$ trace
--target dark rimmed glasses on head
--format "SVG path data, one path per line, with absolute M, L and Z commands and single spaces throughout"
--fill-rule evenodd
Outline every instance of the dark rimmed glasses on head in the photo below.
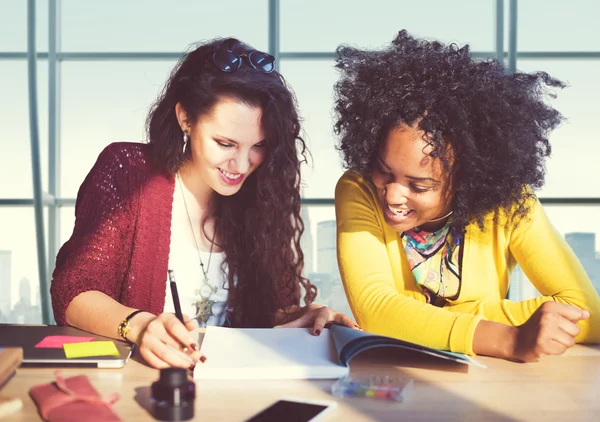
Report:
M 275 59 L 272 55 L 260 51 L 254 50 L 247 53 L 238 54 L 230 50 L 218 50 L 213 53 L 213 62 L 217 68 L 224 72 L 230 73 L 235 72 L 240 68 L 244 59 L 251 67 L 260 72 L 265 73 L 269 73 L 273 72 Z

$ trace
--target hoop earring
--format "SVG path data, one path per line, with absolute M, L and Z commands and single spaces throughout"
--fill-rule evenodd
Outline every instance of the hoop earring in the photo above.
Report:
M 185 156 L 186 153 L 189 140 L 189 136 L 187 131 L 184 131 L 183 134 L 183 144 L 182 151 Z
M 454 211 L 450 211 L 449 213 L 441 217 L 434 219 L 429 220 L 428 223 L 430 222 L 434 222 L 439 221 L 445 219 L 454 213 L 452 212 Z

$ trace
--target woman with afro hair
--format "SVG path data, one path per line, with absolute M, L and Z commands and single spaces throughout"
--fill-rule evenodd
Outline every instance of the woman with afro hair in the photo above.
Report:
M 496 60 L 475 61 L 468 48 L 417 39 L 401 30 L 390 46 L 376 51 L 339 46 L 336 66 L 342 74 L 336 85 L 336 131 L 347 172 L 337 182 L 335 197 L 339 267 L 347 296 L 358 324 L 367 331 L 455 352 L 486 355 L 519 361 L 534 361 L 545 355 L 561 354 L 577 342 L 600 342 L 600 300 L 580 262 L 548 219 L 534 192 L 544 184 L 545 160 L 551 150 L 547 135 L 562 122 L 562 115 L 544 102 L 552 88 L 562 88 L 564 84 L 545 73 L 510 73 Z M 520 302 L 506 300 L 511 272 L 518 263 L 542 296 Z

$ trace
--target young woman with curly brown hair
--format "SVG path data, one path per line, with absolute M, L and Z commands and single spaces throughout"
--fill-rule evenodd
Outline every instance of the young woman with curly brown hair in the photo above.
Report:
M 348 317 L 312 303 L 317 289 L 302 276 L 303 257 L 299 242 L 304 227 L 300 215 L 300 159 L 305 153 L 294 96 L 274 66 L 274 58 L 232 38 L 215 40 L 197 47 L 180 60 L 147 118 L 148 143 L 113 143 L 103 151 L 78 192 L 74 232 L 57 255 L 51 290 L 55 318 L 58 324 L 69 324 L 97 334 L 124 339 L 138 345 L 142 356 L 154 367 L 193 366 L 200 357 L 197 341 L 189 332 L 196 323 L 242 327 L 271 327 L 275 325 L 311 327 L 316 336 L 328 322 L 357 327 Z M 173 301 L 167 292 L 168 270 L 176 272 L 182 310 L 190 316 L 184 326 L 173 314 Z M 298 306 L 303 289 L 306 307 Z
M 544 102 L 551 88 L 562 88 L 564 84 L 545 73 L 510 73 L 496 60 L 475 61 L 468 48 L 417 39 L 401 31 L 389 47 L 378 50 L 363 50 L 341 45 L 337 52 L 337 65 L 342 77 L 336 85 L 336 131 L 340 136 L 340 149 L 348 169 L 336 186 L 336 212 L 338 231 L 338 258 L 343 282 L 354 316 L 365 330 L 447 350 L 471 354 L 481 354 L 528 362 L 549 354 L 560 354 L 577 342 L 600 342 L 600 299 L 574 253 L 550 223 L 534 192 L 544 184 L 545 158 L 551 153 L 547 135 L 563 120 L 561 114 Z M 511 273 L 517 263 L 542 295 L 517 303 L 506 299 Z

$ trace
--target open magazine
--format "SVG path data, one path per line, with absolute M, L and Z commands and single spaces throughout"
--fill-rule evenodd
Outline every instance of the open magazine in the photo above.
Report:
M 431 348 L 408 342 L 384 336 L 372 334 L 362 331 L 351 329 L 347 327 L 334 325 L 330 329 L 331 334 L 338 356 L 339 364 L 346 367 L 352 358 L 362 352 L 369 349 L 384 347 L 395 347 L 414 351 L 457 362 L 476 365 L 482 367 L 486 367 L 469 356 L 464 354 Z
M 341 326 L 335 325 L 323 331 L 320 336 L 313 336 L 307 328 L 258 329 L 241 329 L 218 327 L 207 327 L 201 347 L 201 351 L 207 358 L 206 363 L 196 365 L 194 372 L 194 379 L 319 379 L 338 378 L 349 373 L 348 365 L 352 358 L 366 350 L 375 348 L 390 347 L 405 349 L 465 364 L 483 366 L 467 355 L 429 348 L 412 343 L 356 330 Z

